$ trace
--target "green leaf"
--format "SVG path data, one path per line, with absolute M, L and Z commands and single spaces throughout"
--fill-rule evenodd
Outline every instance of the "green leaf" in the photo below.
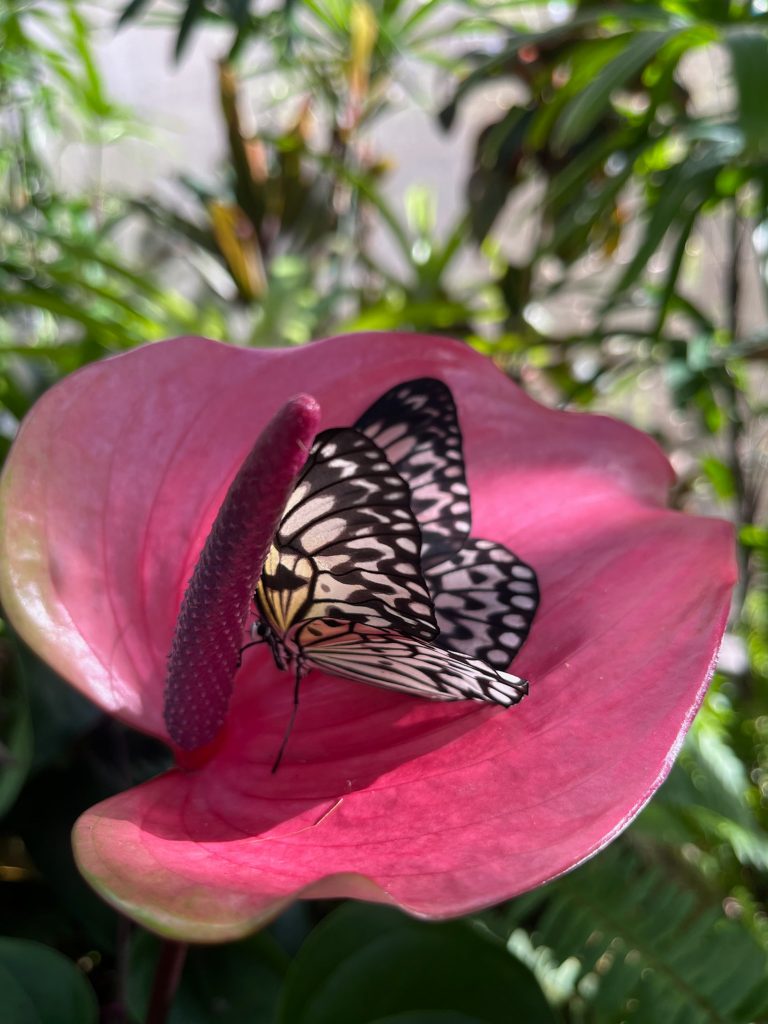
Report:
M 719 904 L 702 898 L 694 888 L 674 881 L 658 867 L 641 863 L 626 844 L 621 842 L 572 874 L 549 885 L 547 906 L 536 922 L 534 937 L 538 957 L 548 949 L 560 963 L 575 957 L 579 965 L 577 989 L 590 1006 L 585 1018 L 598 1024 L 610 1024 L 631 1017 L 633 1024 L 658 1024 L 659 1020 L 689 1024 L 743 1024 L 764 1017 L 768 1007 L 766 954 L 740 921 L 725 917 Z
M 731 54 L 731 72 L 738 94 L 737 121 L 743 132 L 748 149 L 755 153 L 768 153 L 768 117 L 766 113 L 765 99 L 768 94 L 768 35 L 758 30 L 743 30 L 726 35 L 726 44 Z
M 700 207 L 697 206 L 683 221 L 679 226 L 677 237 L 670 256 L 663 283 L 657 301 L 658 310 L 655 324 L 653 328 L 653 333 L 657 338 L 662 332 L 676 295 L 676 287 L 685 256 L 687 244 L 698 216 Z
M 383 1020 L 446 1021 L 450 1013 L 484 1024 L 508 1024 L 512 1005 L 516 1018 L 529 1024 L 554 1024 L 552 1013 L 531 973 L 499 944 L 467 923 L 429 924 L 416 922 L 391 909 L 351 903 L 331 914 L 312 933 L 288 972 L 278 1020 L 282 1024 L 367 1024 Z
M 32 755 L 32 729 L 27 696 L 19 660 L 9 641 L 0 641 L 0 816 L 4 815 L 15 800 L 30 767 Z
M 486 59 L 461 82 L 452 100 L 439 114 L 440 123 L 446 128 L 450 128 L 455 118 L 458 106 L 472 89 L 509 73 L 519 51 L 527 47 L 540 48 L 546 52 L 554 52 L 571 38 L 578 38 L 584 29 L 585 35 L 594 33 L 595 28 L 607 18 L 618 19 L 625 17 L 655 25 L 668 24 L 675 20 L 675 16 L 655 5 L 619 5 L 604 9 L 603 4 L 585 5 L 573 17 L 541 32 L 514 32 L 505 48 Z
M 273 1021 L 287 959 L 272 938 L 264 933 L 242 941 L 219 946 L 190 948 L 168 1020 L 168 1024 L 240 1024 L 244 1022 Z M 145 1019 L 161 944 L 159 940 L 144 931 L 136 934 L 131 950 L 127 1000 L 129 1008 L 137 1021 Z
M 92 988 L 80 970 L 69 960 L 57 952 L 41 944 L 27 940 L 0 938 L 0 998 L 2 1002 L 1 1018 L 9 1024 L 96 1024 L 98 1012 L 97 1003 Z
M 118 25 L 122 25 L 139 16 L 149 1 L 150 0 L 131 0 L 131 2 L 124 8 L 119 17 L 118 21 Z
M 186 0 L 187 6 L 180 22 L 179 30 L 175 45 L 174 55 L 177 61 L 180 60 L 189 41 L 192 31 L 205 12 L 205 0 Z
M 701 459 L 701 467 L 719 499 L 726 500 L 732 499 L 736 493 L 736 487 L 731 468 L 720 460 L 712 456 L 708 456 Z
M 609 106 L 612 92 L 624 85 L 640 71 L 675 33 L 654 31 L 642 31 L 627 36 L 627 44 L 619 55 L 604 66 L 593 80 L 566 105 L 559 117 L 552 132 L 552 145 L 557 152 L 563 153 L 588 133 Z
M 730 711 L 724 710 L 718 693 L 706 701 L 687 737 L 676 766 L 657 797 L 643 813 L 638 823 L 641 829 L 649 816 L 651 828 L 661 826 L 656 835 L 676 846 L 691 842 L 702 850 L 715 849 L 721 854 L 724 841 L 729 846 L 739 863 L 756 868 L 763 873 L 768 869 L 768 835 L 761 826 L 759 798 L 748 768 L 730 745 L 727 724 Z
M 690 231 L 696 214 L 710 197 L 712 185 L 723 163 L 724 155 L 718 147 L 697 156 L 692 156 L 671 168 L 666 174 L 659 190 L 659 199 L 649 209 L 642 239 L 632 259 L 615 288 L 611 301 L 634 283 L 643 271 L 649 259 L 659 247 L 670 229 L 675 225 L 680 225 L 680 230 Z
M 741 528 L 739 536 L 742 544 L 749 547 L 760 550 L 765 550 L 768 554 L 768 528 L 765 528 L 753 525 L 746 525 Z

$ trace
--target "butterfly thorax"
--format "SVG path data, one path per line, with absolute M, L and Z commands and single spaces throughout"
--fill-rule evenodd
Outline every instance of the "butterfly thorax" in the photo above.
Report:
M 288 634 L 291 624 L 306 618 L 304 611 L 311 604 L 314 586 L 313 567 L 308 557 L 283 551 L 279 553 L 273 545 L 269 552 L 255 592 L 255 602 L 261 620 L 270 628 L 271 632 L 282 639 Z

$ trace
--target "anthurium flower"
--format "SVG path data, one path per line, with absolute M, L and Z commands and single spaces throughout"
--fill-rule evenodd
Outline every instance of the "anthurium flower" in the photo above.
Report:
M 44 395 L 24 424 L 3 476 L 0 581 L 3 604 L 20 633 L 55 669 L 108 712 L 156 737 L 167 737 L 162 708 L 167 659 L 182 596 L 223 496 L 261 427 L 290 396 L 306 391 L 320 403 L 323 427 L 349 425 L 385 391 L 403 380 L 434 376 L 449 384 L 458 406 L 476 536 L 503 543 L 536 570 L 542 595 L 538 617 L 513 670 L 530 681 L 530 696 L 510 710 L 471 702 L 436 704 L 313 672 L 306 678 L 289 754 L 276 775 L 269 770 L 290 713 L 292 683 L 264 646 L 245 652 L 223 728 L 207 754 L 85 812 L 74 830 L 75 855 L 86 878 L 112 904 L 161 934 L 199 941 L 227 940 L 251 932 L 295 898 L 347 896 L 396 904 L 412 913 L 438 919 L 487 906 L 548 880 L 595 853 L 629 823 L 664 779 L 705 689 L 724 627 L 734 570 L 731 529 L 724 522 L 680 514 L 664 507 L 673 472 L 654 442 L 620 422 L 599 416 L 549 410 L 529 399 L 488 360 L 456 342 L 419 336 L 372 334 L 335 338 L 291 350 L 245 350 L 191 337 L 148 346 L 81 370 Z

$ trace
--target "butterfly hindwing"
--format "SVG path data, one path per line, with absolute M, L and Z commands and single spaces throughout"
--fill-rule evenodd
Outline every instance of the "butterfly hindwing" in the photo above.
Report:
M 444 383 L 432 378 L 421 378 L 399 384 L 383 395 L 357 420 L 355 426 L 382 449 L 391 465 L 411 488 L 411 506 L 422 530 L 422 565 L 426 571 L 432 563 L 460 550 L 471 529 L 470 499 L 464 468 L 461 437 L 455 404 L 450 391 Z
M 520 701 L 527 691 L 527 683 L 516 676 L 495 670 L 479 660 L 458 652 L 447 650 L 413 637 L 406 637 L 392 630 L 373 628 L 361 623 L 336 620 L 315 620 L 304 625 L 297 635 L 304 660 L 334 674 L 381 687 L 435 700 L 446 701 L 471 699 L 509 706 Z
M 505 668 L 516 654 L 528 634 L 538 603 L 538 587 L 534 571 L 503 546 L 490 541 L 469 539 L 459 553 L 431 567 L 427 576 L 440 632 L 435 644 L 477 658 L 496 668 Z
M 455 404 L 448 386 L 433 378 L 420 378 L 398 384 L 374 403 L 357 421 L 357 427 L 382 448 L 392 465 L 412 489 L 412 505 L 423 534 L 422 557 L 424 576 L 434 602 L 440 634 L 434 642 L 445 649 L 459 651 L 499 668 L 508 665 L 527 636 L 539 600 L 535 572 L 501 544 L 468 538 L 471 525 L 470 497 L 465 475 L 461 433 Z
M 340 619 L 395 629 L 410 637 L 431 640 L 437 632 L 432 602 L 421 571 L 419 528 L 410 507 L 409 488 L 374 443 L 353 428 L 326 430 L 317 437 L 283 515 L 257 589 L 257 605 L 280 635 L 285 636 L 292 628 L 310 619 Z

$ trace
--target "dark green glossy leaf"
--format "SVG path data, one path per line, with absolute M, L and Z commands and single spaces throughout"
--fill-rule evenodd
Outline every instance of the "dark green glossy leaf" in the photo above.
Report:
M 95 1024 L 98 1012 L 96 1000 L 92 988 L 80 970 L 69 960 L 54 950 L 35 942 L 17 939 L 0 938 L 0 1019 L 9 1024 Z
M 417 1011 L 421 1013 L 463 1014 L 484 1024 L 508 1024 L 511 1012 L 529 1024 L 553 1024 L 554 1018 L 532 974 L 499 943 L 464 922 L 425 925 L 387 908 L 349 903 L 332 914 L 314 930 L 288 972 L 279 1018 L 280 1024 L 362 1024 Z
M 11 1024 L 40 1024 L 40 1017 L 30 997 L 6 968 L 0 965 L 0 994 L 3 1004 L 3 1010 Z

